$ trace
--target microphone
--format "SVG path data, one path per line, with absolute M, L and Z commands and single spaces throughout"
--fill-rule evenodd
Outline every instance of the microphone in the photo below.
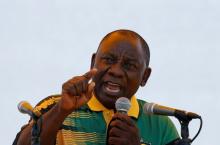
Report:
M 24 114 L 27 114 L 33 118 L 36 117 L 38 117 L 42 114 L 40 112 L 34 111 L 34 109 L 30 104 L 29 102 L 25 101 L 21 101 L 17 106 L 19 111 Z
M 178 118 L 178 119 L 189 120 L 199 118 L 200 118 L 202 117 L 197 114 L 192 112 L 189 112 L 182 110 L 177 109 L 164 106 L 153 103 L 145 103 L 143 107 L 143 109 L 144 113 L 149 114 L 163 115 L 170 116 L 174 116 Z
M 131 106 L 131 104 L 129 99 L 124 97 L 120 97 L 120 98 L 116 100 L 115 105 L 115 109 L 116 107 L 117 112 L 124 114 L 128 114 L 127 113 Z

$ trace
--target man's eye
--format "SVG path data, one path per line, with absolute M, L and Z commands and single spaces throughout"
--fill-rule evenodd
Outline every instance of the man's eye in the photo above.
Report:
M 115 59 L 107 57 L 102 59 L 104 59 L 104 60 L 107 64 L 111 64 L 115 62 Z
M 125 63 L 124 66 L 124 68 L 129 70 L 132 69 L 136 69 L 136 65 L 131 63 Z

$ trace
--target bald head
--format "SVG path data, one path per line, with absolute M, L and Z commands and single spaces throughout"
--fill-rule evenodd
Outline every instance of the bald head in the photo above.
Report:
M 150 53 L 148 45 L 144 39 L 137 33 L 133 31 L 129 30 L 122 29 L 118 30 L 108 33 L 101 41 L 99 45 L 99 47 L 97 51 L 98 51 L 103 42 L 108 39 L 108 40 L 112 38 L 113 37 L 117 37 L 117 38 L 122 40 L 123 42 L 123 39 L 127 39 L 127 40 L 131 41 L 131 44 L 132 43 L 136 44 L 140 44 L 140 45 L 144 52 L 144 56 L 146 64 L 147 68 L 148 67 L 150 59 Z M 138 42 L 140 43 L 135 43 L 136 41 L 140 41 Z M 133 42 L 132 41 L 135 41 L 135 42 Z

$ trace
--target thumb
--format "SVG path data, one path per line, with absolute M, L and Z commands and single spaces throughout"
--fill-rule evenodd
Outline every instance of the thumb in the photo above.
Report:
M 93 92 L 95 86 L 95 82 L 91 82 L 88 86 L 88 87 L 86 95 L 88 98 L 89 100 L 92 96 L 92 92 Z

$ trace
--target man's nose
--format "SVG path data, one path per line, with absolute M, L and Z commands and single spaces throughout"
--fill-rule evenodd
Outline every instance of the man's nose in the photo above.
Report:
M 108 71 L 109 75 L 116 77 L 120 77 L 118 78 L 123 77 L 124 73 L 124 70 L 123 72 L 122 67 L 120 63 L 114 63 L 116 64 L 112 64 Z

